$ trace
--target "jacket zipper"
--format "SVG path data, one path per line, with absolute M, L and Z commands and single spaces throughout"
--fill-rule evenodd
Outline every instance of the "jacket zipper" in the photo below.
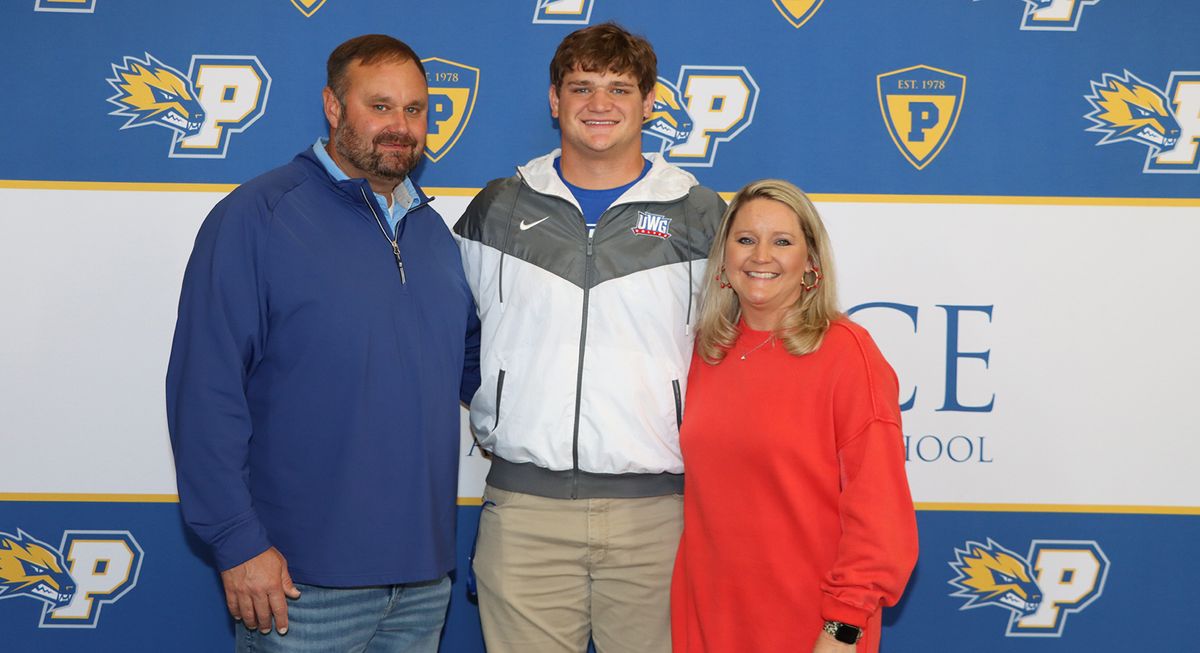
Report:
M 372 200 L 369 199 L 364 189 L 360 187 L 360 192 L 370 211 L 381 231 L 390 244 L 397 263 L 398 268 L 402 285 L 406 285 L 406 277 L 403 262 L 398 244 L 398 235 L 395 237 L 389 234 L 388 230 L 380 218 Z
M 572 441 L 572 477 L 570 499 L 577 499 L 580 473 L 579 460 L 579 435 L 581 416 L 581 407 L 584 357 L 586 348 L 587 326 L 590 292 L 593 273 L 593 242 L 595 227 L 587 232 L 585 255 L 584 291 L 582 303 L 582 315 L 577 366 L 576 395 Z M 614 204 L 604 211 L 597 222 L 596 229 L 603 222 L 605 214 L 620 205 Z M 516 171 L 522 178 L 523 184 L 528 185 L 520 168 Z M 582 223 L 583 216 L 581 211 L 579 217 Z M 559 195 L 550 195 L 561 199 Z
M 572 470 L 572 485 L 570 498 L 574 499 L 578 498 L 578 490 L 580 470 L 579 465 L 579 441 L 583 372 L 583 366 L 586 343 L 590 288 L 592 279 L 593 261 L 593 246 L 594 228 L 588 231 L 585 254 L 584 292 L 582 306 L 582 317 L 577 366 L 577 381 L 572 450 L 573 465 Z

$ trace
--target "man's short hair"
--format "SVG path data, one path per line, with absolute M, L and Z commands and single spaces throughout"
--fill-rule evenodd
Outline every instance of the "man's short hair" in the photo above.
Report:
M 381 62 L 398 62 L 413 61 L 424 77 L 425 69 L 419 58 L 409 45 L 393 37 L 382 34 L 366 34 L 346 41 L 333 50 L 327 61 L 327 85 L 339 100 L 343 100 L 346 89 L 346 72 L 351 63 L 356 61 L 363 65 L 370 65 Z
M 576 69 L 588 72 L 609 72 L 619 74 L 631 74 L 637 81 L 638 88 L 643 96 L 653 91 L 657 80 L 657 58 L 652 46 L 645 38 L 632 34 L 613 21 L 580 29 L 568 35 L 560 44 L 550 64 L 550 79 L 554 88 L 560 88 L 566 75 Z

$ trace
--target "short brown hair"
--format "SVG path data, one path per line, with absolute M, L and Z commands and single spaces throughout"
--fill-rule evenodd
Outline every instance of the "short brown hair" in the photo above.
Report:
M 393 61 L 399 63 L 413 60 L 424 77 L 425 69 L 419 58 L 409 45 L 393 37 L 382 34 L 368 34 L 352 38 L 337 46 L 330 55 L 327 62 L 327 85 L 339 100 L 343 100 L 346 87 L 346 71 L 350 64 L 356 61 L 363 65 L 369 65 L 384 61 Z
M 565 37 L 558 47 L 550 65 L 551 84 L 560 89 L 566 75 L 576 69 L 588 72 L 604 71 L 619 74 L 629 73 L 636 78 L 638 87 L 643 97 L 654 90 L 657 79 L 657 58 L 652 46 L 645 38 L 632 34 L 613 21 L 578 29 Z

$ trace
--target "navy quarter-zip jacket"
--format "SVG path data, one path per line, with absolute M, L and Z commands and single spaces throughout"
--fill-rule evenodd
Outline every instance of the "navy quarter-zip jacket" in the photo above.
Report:
M 454 535 L 460 429 L 460 399 L 469 400 L 478 386 L 479 322 L 454 238 L 419 188 L 420 204 L 403 217 L 396 234 L 403 261 L 403 278 L 391 243 L 368 203 L 375 200 L 365 179 L 335 182 L 308 149 L 291 162 L 240 186 L 214 208 L 202 225 L 185 273 L 167 379 L 167 410 L 184 521 L 211 547 L 218 569 L 229 569 L 275 545 L 286 558 L 294 581 L 340 588 L 438 579 L 454 567 Z

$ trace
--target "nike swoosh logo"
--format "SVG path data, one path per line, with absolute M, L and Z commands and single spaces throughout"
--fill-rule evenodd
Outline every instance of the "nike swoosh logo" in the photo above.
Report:
M 519 226 L 520 230 L 526 230 L 531 228 L 550 218 L 550 216 L 547 216 L 539 220 L 529 223 L 522 219 Z

